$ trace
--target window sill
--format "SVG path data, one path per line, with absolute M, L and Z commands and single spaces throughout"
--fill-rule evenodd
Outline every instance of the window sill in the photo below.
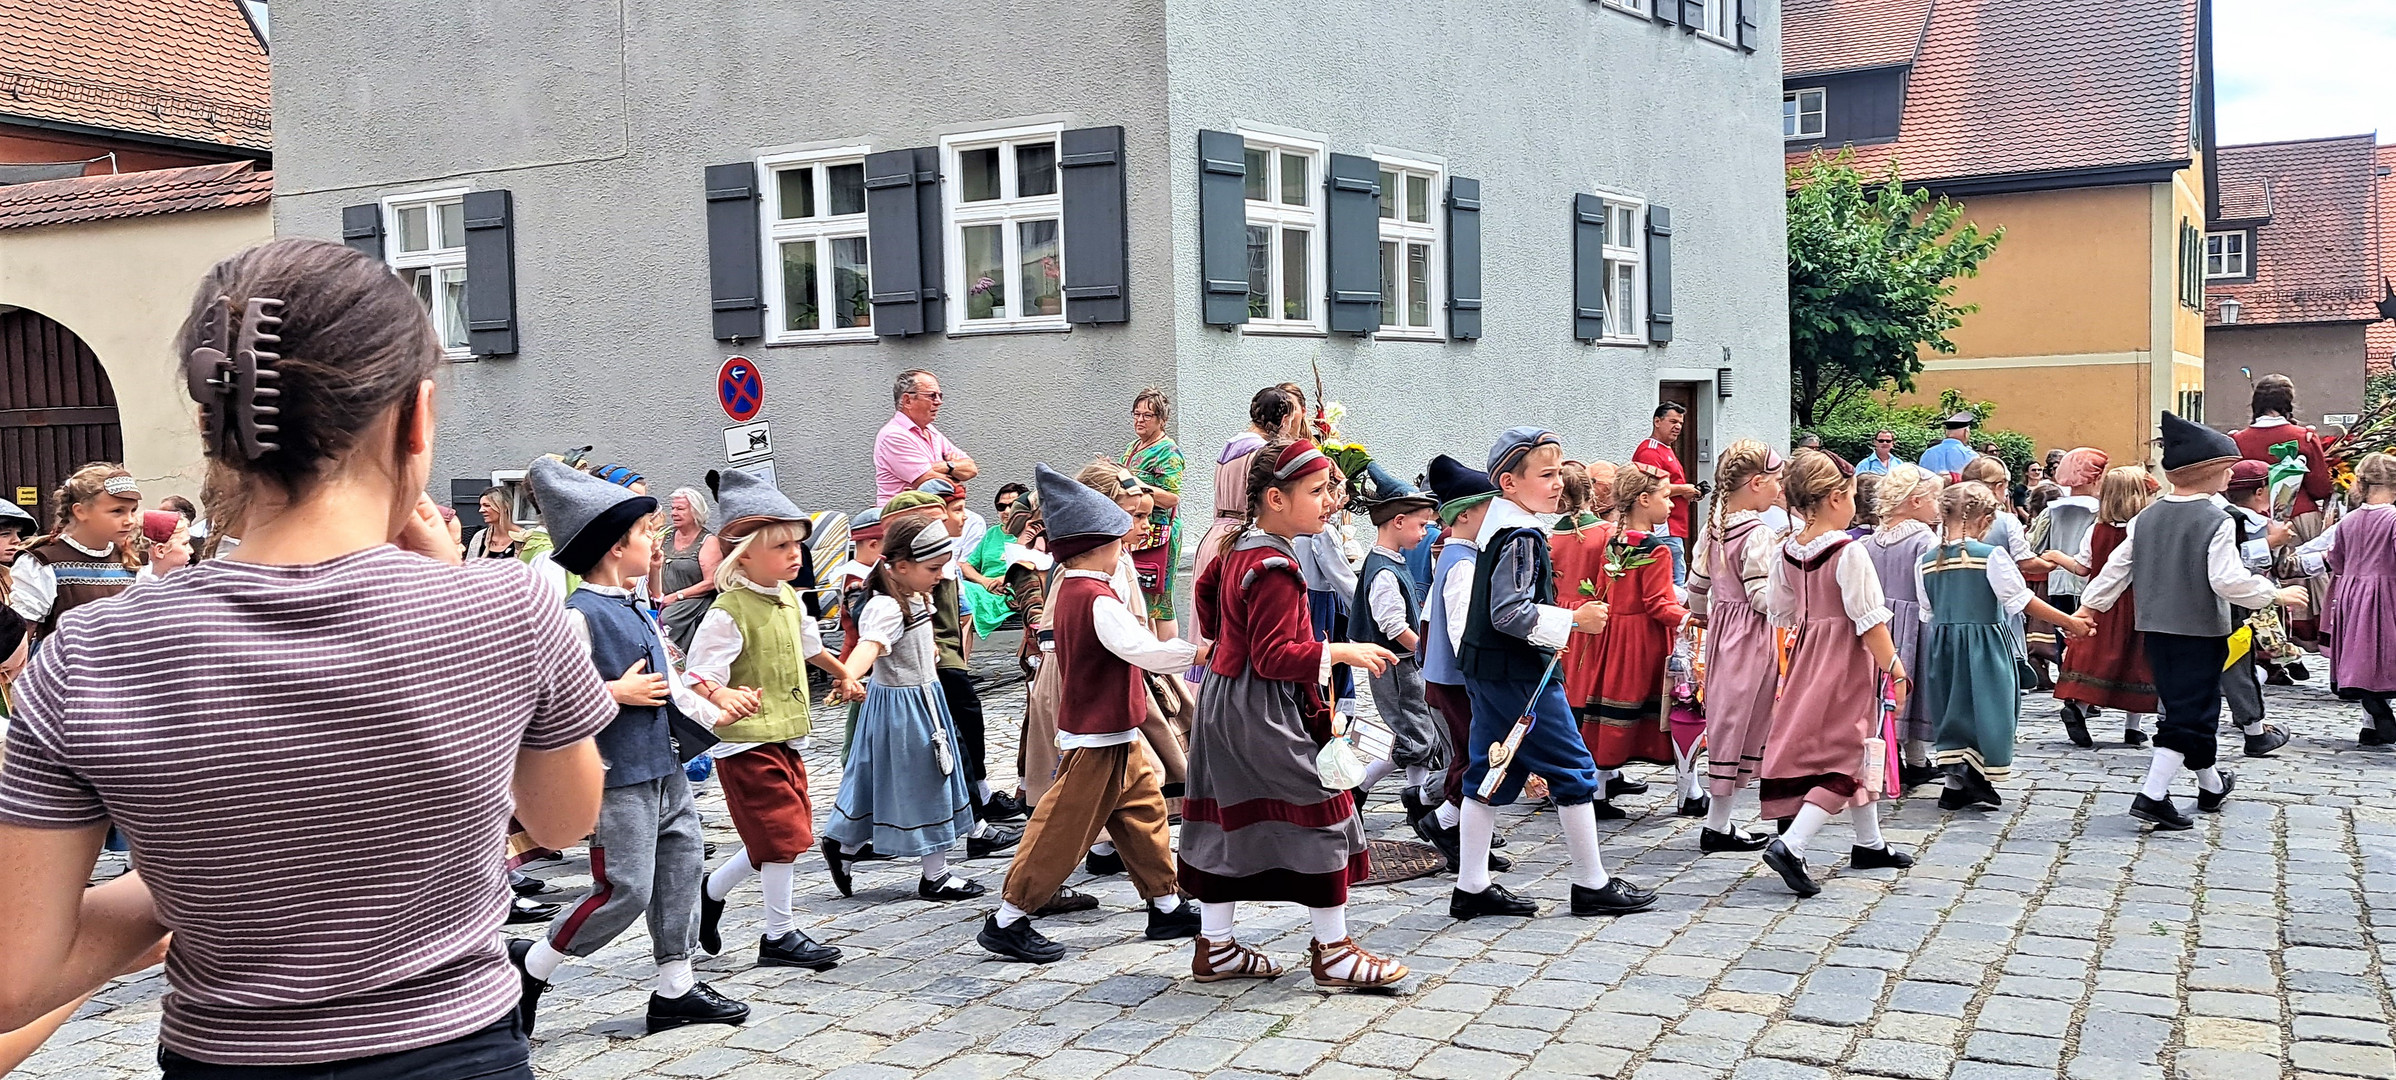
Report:
M 868 329 L 862 332 L 845 332 L 837 335 L 815 336 L 797 336 L 781 338 L 768 338 L 762 343 L 764 348 L 777 348 L 870 343 L 880 341 L 879 337 Z
M 960 326 L 947 332 L 946 337 L 955 338 L 1004 334 L 1058 334 L 1070 332 L 1072 328 L 1070 324 L 1060 320 L 1041 319 L 1008 321 L 990 320 Z
M 1641 338 L 1608 337 L 1592 342 L 1585 343 L 1593 346 L 1615 348 L 1634 348 L 1645 349 L 1653 343 Z
M 1739 48 L 1737 42 L 1733 39 L 1716 35 L 1707 31 L 1700 30 L 1696 32 L 1694 36 L 1721 46 L 1735 50 Z
M 455 363 L 470 363 L 477 362 L 483 357 L 468 350 L 443 350 L 442 359 Z
M 1445 334 L 1421 328 L 1403 330 L 1385 329 L 1376 332 L 1373 336 L 1375 341 L 1442 343 L 1448 340 Z
M 1238 325 L 1242 336 L 1288 337 L 1305 338 L 1329 338 L 1328 332 L 1318 325 L 1261 323 L 1253 321 Z

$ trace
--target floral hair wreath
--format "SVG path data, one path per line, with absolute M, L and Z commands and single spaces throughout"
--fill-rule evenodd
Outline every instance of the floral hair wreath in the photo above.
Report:
M 280 346 L 282 300 L 253 296 L 242 306 L 237 336 L 233 324 L 235 306 L 229 297 L 219 296 L 202 314 L 198 343 L 184 361 L 188 392 L 201 407 L 200 430 L 209 455 L 253 461 L 281 446 L 271 438 L 279 433 L 279 373 L 274 366 L 282 357 L 267 346 Z

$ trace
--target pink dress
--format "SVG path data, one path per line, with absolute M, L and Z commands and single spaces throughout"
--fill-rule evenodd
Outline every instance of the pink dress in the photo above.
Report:
M 2396 693 L 2396 624 L 2389 613 L 2396 610 L 2396 509 L 2365 506 L 2342 517 L 2324 562 L 2334 576 L 2328 615 L 2334 647 L 2330 650 L 2333 681 L 2336 686 L 2375 693 Z
M 1878 732 L 1877 669 L 1860 636 L 1891 618 L 1868 555 L 1843 533 L 1829 533 L 1804 546 L 1793 540 L 1782 546 L 1772 567 L 1771 606 L 1775 622 L 1795 630 L 1795 643 L 1771 718 L 1771 740 L 1764 753 L 1761 796 L 1764 817 L 1789 818 L 1808 802 L 1832 813 L 1878 800 L 1880 794 L 1862 783 L 1866 741 Z
M 1692 604 L 1705 597 L 1707 615 L 1703 701 L 1705 710 L 1709 792 L 1716 798 L 1727 798 L 1754 782 L 1762 765 L 1771 725 L 1773 702 L 1779 679 L 1777 640 L 1765 614 L 1751 604 L 1743 577 L 1750 543 L 1771 544 L 1773 535 L 1753 515 L 1726 525 L 1719 534 L 1710 532 L 1691 576 Z

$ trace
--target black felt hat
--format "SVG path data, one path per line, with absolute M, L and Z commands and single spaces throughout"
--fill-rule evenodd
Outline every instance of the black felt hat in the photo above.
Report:
M 2167 473 L 2235 461 L 2242 456 L 2237 444 L 2227 435 L 2206 426 L 2190 422 L 2167 411 L 2161 414 L 2162 452 L 2162 465 Z

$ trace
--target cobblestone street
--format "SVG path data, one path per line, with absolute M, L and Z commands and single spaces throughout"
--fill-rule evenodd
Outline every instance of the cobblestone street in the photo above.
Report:
M 1653 911 L 1617 920 L 1565 917 L 1564 849 L 1552 815 L 1517 810 L 1500 817 L 1519 869 L 1501 879 L 1549 908 L 1539 919 L 1449 920 L 1445 875 L 1358 890 L 1349 917 L 1367 946 L 1402 957 L 1416 973 L 1396 995 L 1318 994 L 1304 976 L 1305 913 L 1296 907 L 1254 910 L 1241 921 L 1294 974 L 1266 983 L 1193 984 L 1186 942 L 1147 943 L 1132 887 L 1121 876 L 1072 883 L 1102 898 L 1101 910 L 1043 921 L 1045 932 L 1074 951 L 1047 967 L 994 961 L 972 939 L 990 904 L 937 905 L 914 898 L 912 863 L 867 864 L 854 899 L 839 898 L 814 855 L 802 861 L 801 925 L 848 956 L 827 973 L 751 967 L 760 908 L 752 885 L 735 894 L 725 928 L 729 955 L 701 961 L 700 977 L 755 1008 L 748 1025 L 641 1034 L 649 951 L 638 928 L 587 963 L 568 963 L 545 1002 L 533 1060 L 544 1075 L 592 1080 L 635 1077 L 1137 1080 L 1254 1075 L 1354 1078 L 1632 1077 L 1636 1080 L 1801 1080 L 1852 1075 L 1937 1080 L 2217 1080 L 2396 1076 L 2388 979 L 2396 970 L 2396 753 L 2354 747 L 2360 713 L 2313 685 L 2271 691 L 2271 709 L 2296 740 L 2268 762 L 2228 758 L 2240 781 L 2228 808 L 2186 833 L 2149 835 L 2124 812 L 2149 755 L 2119 743 L 2118 716 L 2098 720 L 2099 750 L 2077 751 L 2064 741 L 2051 700 L 2032 697 L 2003 810 L 1942 815 L 1927 796 L 1887 814 L 1889 838 L 1921 856 L 1911 872 L 1854 871 L 1822 861 L 1849 843 L 1840 821 L 1814 847 L 1823 894 L 1800 903 L 1751 855 L 1698 855 L 1695 820 L 1671 816 L 1665 770 L 1651 794 L 1624 800 L 1632 820 L 1604 823 L 1609 866 L 1663 893 Z M 107 989 L 25 1069 L 55 1080 L 151 1075 L 163 979 L 155 974 Z M 837 786 L 833 737 L 820 731 L 811 762 L 820 814 Z M 588 876 L 579 853 L 535 869 L 571 898 Z M 1020 718 L 1020 685 L 990 695 L 993 737 Z M 712 786 L 701 802 L 723 854 L 738 847 Z M 1406 834 L 1393 798 L 1374 803 L 1367 823 L 1376 836 Z M 1006 863 L 994 858 L 962 867 L 995 892 Z M 991 761 L 1012 761 L 1012 735 Z

